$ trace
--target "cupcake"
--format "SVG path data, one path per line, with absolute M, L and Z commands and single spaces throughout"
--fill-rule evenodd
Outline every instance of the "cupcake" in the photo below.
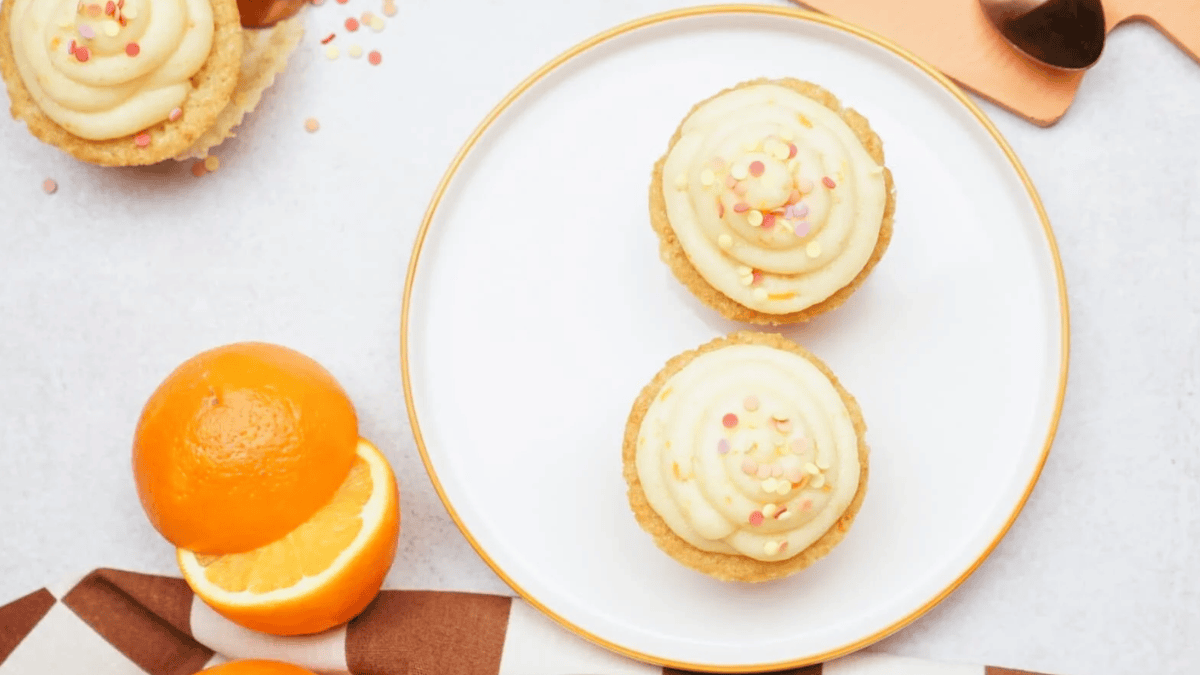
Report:
M 284 13 L 276 9 L 269 29 L 261 33 L 244 30 L 238 0 L 6 0 L 0 8 L 0 70 L 8 90 L 13 118 L 24 122 L 34 136 L 90 163 L 106 166 L 143 165 L 206 151 L 227 136 L 273 80 L 303 33 L 298 19 L 279 22 Z M 247 45 L 258 48 L 247 63 Z M 248 12 L 252 20 L 262 15 Z
M 761 80 L 740 84 L 696 105 L 675 132 L 666 154 L 655 164 L 650 192 L 650 221 L 660 240 L 660 255 L 677 278 L 704 303 L 731 320 L 770 325 L 801 322 L 839 306 L 859 287 L 886 250 L 892 234 L 894 195 L 891 173 L 884 165 L 882 143 L 863 116 L 842 106 L 832 94 L 817 85 L 795 79 Z
M 779 335 L 739 331 L 672 358 L 637 397 L 627 423 L 622 451 L 630 505 L 640 526 L 651 535 L 658 547 L 682 564 L 718 579 L 754 582 L 783 578 L 806 568 L 833 549 L 844 538 L 865 496 L 868 473 L 868 447 L 863 439 L 866 427 L 857 403 L 822 362 L 801 347 Z

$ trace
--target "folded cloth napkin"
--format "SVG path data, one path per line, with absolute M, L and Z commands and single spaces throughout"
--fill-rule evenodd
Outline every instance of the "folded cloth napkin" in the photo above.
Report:
M 609 652 L 569 633 L 519 599 L 504 596 L 438 591 L 383 591 L 361 615 L 343 626 L 316 635 L 284 638 L 256 633 L 230 623 L 197 600 L 182 579 L 101 568 L 72 583 L 39 590 L 0 608 L 0 675 L 54 674 L 59 675 L 188 675 L 233 658 L 265 658 L 291 662 L 319 672 L 365 675 L 683 675 L 682 671 L 640 663 Z M 782 675 L 1036 675 L 1023 671 L 985 666 L 946 664 L 861 652 L 827 663 L 786 671 Z

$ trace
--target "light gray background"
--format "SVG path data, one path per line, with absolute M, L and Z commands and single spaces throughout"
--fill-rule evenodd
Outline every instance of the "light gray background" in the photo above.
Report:
M 0 603 L 91 567 L 108 566 L 176 574 L 172 550 L 147 523 L 134 493 L 129 463 L 130 436 L 142 403 L 165 374 L 186 357 L 217 344 L 246 339 L 277 341 L 313 355 L 338 377 L 357 404 L 363 433 L 383 448 L 397 469 L 404 509 L 401 548 L 389 585 L 505 592 L 506 588 L 466 544 L 434 495 L 409 433 L 401 395 L 397 332 L 404 267 L 423 210 L 448 161 L 482 116 L 523 77 L 563 49 L 620 21 L 690 3 L 679 0 L 468 2 L 405 0 L 383 33 L 345 34 L 343 17 L 381 9 L 377 0 L 328 1 L 308 14 L 308 36 L 285 73 L 235 139 L 218 148 L 222 169 L 199 180 L 183 164 L 117 171 L 83 165 L 33 139 L 21 125 L 0 118 Z M 1200 67 L 1149 26 L 1119 28 L 1064 121 L 1045 130 L 984 104 L 1025 164 L 1045 201 L 1061 247 L 1071 303 L 1073 361 L 1059 434 L 1040 482 L 1015 526 L 983 566 L 940 606 L 873 649 L 941 660 L 997 664 L 1068 675 L 1198 672 L 1200 663 L 1200 233 Z M 343 56 L 354 41 L 384 53 L 378 68 Z M 343 57 L 327 62 L 315 40 L 336 30 Z M 39 187 L 46 176 L 58 180 L 59 193 L 47 197 Z M 305 134 L 303 120 L 320 118 L 321 132 Z M 503 221 L 481 204 L 479 218 Z

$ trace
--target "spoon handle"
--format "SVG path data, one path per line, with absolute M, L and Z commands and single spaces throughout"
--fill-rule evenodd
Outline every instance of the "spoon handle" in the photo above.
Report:
M 1200 0 L 1105 0 L 1106 19 L 1109 31 L 1119 24 L 1134 20 L 1142 20 L 1154 26 L 1193 58 L 1200 62 Z

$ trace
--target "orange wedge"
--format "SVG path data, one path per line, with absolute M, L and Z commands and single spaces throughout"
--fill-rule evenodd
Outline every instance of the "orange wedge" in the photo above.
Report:
M 350 472 L 329 501 L 304 523 L 274 542 L 243 553 L 205 556 L 179 547 L 176 558 L 187 583 L 200 598 L 221 615 L 247 628 L 277 635 L 311 634 L 344 623 L 361 612 L 377 594 L 395 555 L 400 518 L 396 480 L 386 459 L 370 442 L 360 439 Z

